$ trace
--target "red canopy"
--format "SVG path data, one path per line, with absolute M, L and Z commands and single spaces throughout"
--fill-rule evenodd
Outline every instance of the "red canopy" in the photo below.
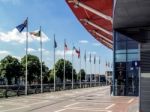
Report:
M 109 17 L 112 18 L 112 12 L 113 4 L 113 0 L 66 0 L 67 3 L 77 18 L 80 22 L 86 29 L 94 37 L 100 42 L 109 48 L 113 49 L 112 48 L 113 41 L 112 36 L 112 21 L 109 21 L 111 20 L 106 18 Z M 103 15 L 106 16 L 108 17 L 104 17 L 103 17 Z M 93 11 L 94 9 L 94 13 Z

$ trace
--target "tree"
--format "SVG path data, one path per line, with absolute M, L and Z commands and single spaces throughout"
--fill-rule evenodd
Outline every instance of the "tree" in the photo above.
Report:
M 46 63 L 42 63 L 42 67 L 43 77 L 43 83 L 48 83 L 49 81 L 49 68 L 44 64 Z
M 81 74 L 81 80 L 85 80 L 85 76 L 86 74 L 84 70 L 85 69 L 81 69 L 78 74 L 78 81 L 80 78 L 80 72 Z
M 54 81 L 54 74 L 53 69 L 50 69 L 49 72 L 49 76 L 48 81 L 51 83 L 55 82 Z
M 15 78 L 15 82 L 17 85 L 17 82 L 21 75 L 22 76 L 23 75 L 22 68 L 23 68 L 18 59 L 13 57 L 9 55 L 7 56 L 3 59 L 2 59 L 0 63 L 1 63 L 0 66 L 0 71 L 1 77 L 6 78 L 8 82 L 9 85 L 13 84 L 12 83 L 12 79 Z
M 57 61 L 55 65 L 56 75 L 61 81 L 63 81 L 64 67 L 64 59 L 61 59 Z M 72 79 L 72 63 L 70 61 L 66 60 L 65 61 L 65 78 L 68 79 Z M 74 78 L 76 81 L 76 72 L 74 68 Z M 50 74 L 51 74 L 52 77 L 53 75 L 53 69 Z
M 28 79 L 30 85 L 32 82 L 40 82 L 40 65 L 41 67 L 40 63 L 39 58 L 36 56 L 28 54 L 27 57 L 28 55 L 28 61 L 27 65 L 28 69 Z M 24 56 L 21 60 L 21 64 L 23 65 L 24 69 L 24 75 L 25 77 L 25 73 L 26 61 L 26 56 Z

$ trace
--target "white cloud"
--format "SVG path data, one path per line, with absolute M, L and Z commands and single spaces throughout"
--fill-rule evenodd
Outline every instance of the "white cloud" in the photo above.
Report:
M 10 42 L 25 43 L 26 41 L 26 32 L 21 32 L 23 33 L 18 32 L 18 30 L 16 29 L 11 30 L 13 31 L 9 31 L 5 33 L 1 32 L 0 33 L 0 41 L 6 42 Z M 29 39 L 28 40 L 29 42 L 33 42 L 34 40 L 38 40 L 39 42 L 40 38 L 38 37 L 36 37 L 29 34 Z M 42 31 L 42 41 L 45 42 L 49 41 L 49 39 Z
M 0 55 L 2 56 L 9 55 L 11 53 L 7 51 L 0 51 Z
M 32 48 L 28 48 L 28 52 L 31 53 L 37 53 L 41 51 L 41 49 L 40 48 L 36 49 Z M 50 55 L 50 51 L 43 48 L 42 51 L 44 55 Z M 25 50 L 26 50 L 26 49 L 25 48 Z
M 89 42 L 86 40 L 80 40 L 79 43 L 83 44 L 87 44 Z
M 28 48 L 28 52 L 35 52 L 38 51 L 32 48 Z
M 18 56 L 11 56 L 15 58 L 17 58 L 20 62 L 22 57 Z
M 50 40 L 47 35 L 43 32 L 41 32 L 42 38 L 42 42 L 46 42 Z M 40 41 L 40 38 L 36 36 L 28 34 L 32 37 L 30 38 Z M 37 32 L 39 30 L 34 31 Z
M 57 50 L 56 53 L 57 56 L 64 56 L 64 50 Z M 68 56 L 72 55 L 72 52 L 75 52 L 73 50 L 70 50 L 66 51 L 66 53 L 67 57 Z
M 101 46 L 101 44 L 99 43 L 94 43 L 91 45 L 96 46 Z
M 12 54 L 8 51 L 3 50 L 1 51 L 0 52 L 0 59 L 4 58 L 6 56 Z

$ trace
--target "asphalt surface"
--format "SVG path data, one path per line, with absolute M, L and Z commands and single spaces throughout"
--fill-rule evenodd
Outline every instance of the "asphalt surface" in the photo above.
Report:
M 138 98 L 136 97 L 123 97 L 116 96 L 118 97 L 110 96 L 110 88 L 108 87 L 95 87 L 93 88 L 88 88 L 71 90 L 63 91 L 48 93 L 39 94 L 27 96 L 16 97 L 5 99 L 0 99 L 0 112 L 138 112 Z

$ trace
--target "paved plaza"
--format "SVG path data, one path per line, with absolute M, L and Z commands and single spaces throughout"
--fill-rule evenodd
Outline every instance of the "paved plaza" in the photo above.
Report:
M 14 97 L 6 99 L 0 99 L 0 112 L 139 112 L 137 111 L 138 105 L 138 98 L 136 97 L 130 97 L 120 96 L 122 97 L 116 96 L 110 96 L 110 88 L 108 87 L 93 87 L 95 88 L 91 88 L 79 89 L 71 90 L 55 92 L 39 94 L 26 96 L 16 97 Z

